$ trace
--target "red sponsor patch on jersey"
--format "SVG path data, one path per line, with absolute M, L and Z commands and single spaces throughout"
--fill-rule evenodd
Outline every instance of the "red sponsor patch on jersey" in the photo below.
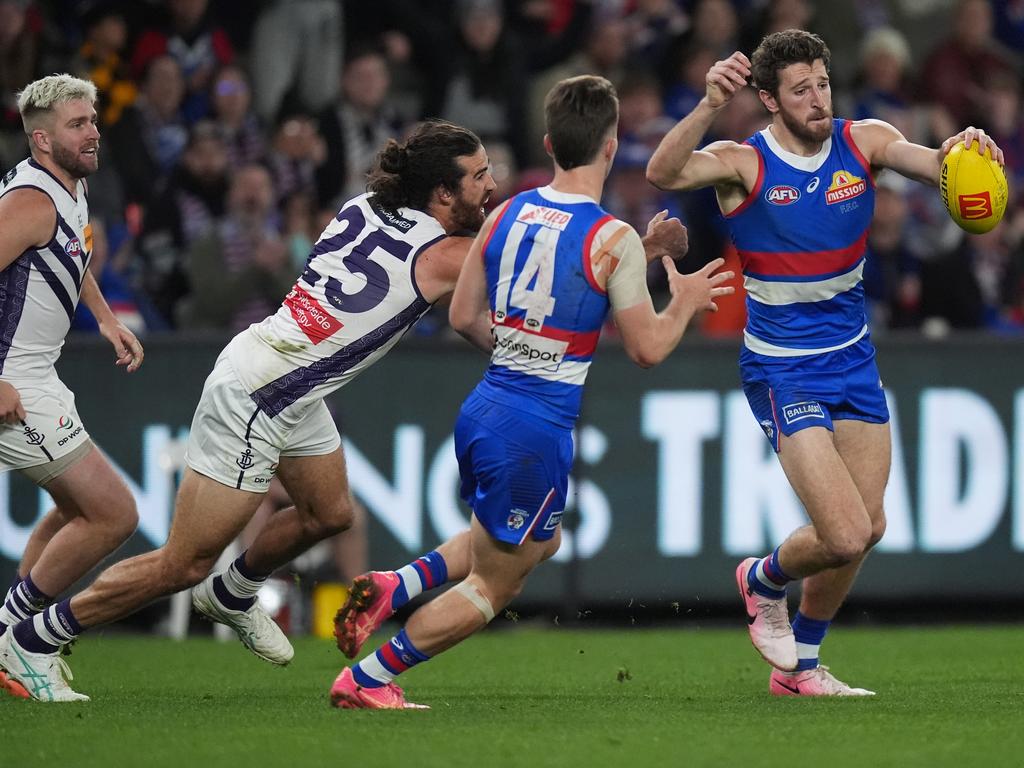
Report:
M 968 220 L 987 218 L 993 216 L 993 208 L 991 198 L 989 191 L 984 191 L 979 193 L 963 195 L 958 195 L 958 200 L 961 218 Z
M 867 189 L 867 183 L 864 179 L 844 170 L 833 172 L 832 182 L 825 194 L 826 204 L 830 205 L 848 200 L 864 193 Z
M 284 300 L 284 305 L 288 307 L 296 323 L 311 342 L 315 345 L 330 337 L 345 325 L 332 316 L 312 295 L 296 284 Z

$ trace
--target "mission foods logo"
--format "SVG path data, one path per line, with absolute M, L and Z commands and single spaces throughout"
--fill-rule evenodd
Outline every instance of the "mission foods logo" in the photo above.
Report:
M 864 193 L 867 187 L 866 180 L 841 169 L 833 174 L 832 181 L 825 194 L 825 198 L 828 205 L 848 200 Z
M 800 191 L 792 186 L 786 185 L 776 185 L 767 190 L 765 194 L 765 198 L 768 203 L 779 206 L 786 206 L 796 202 L 800 199 Z
M 961 218 L 966 220 L 983 219 L 993 216 L 993 207 L 989 190 L 983 192 L 958 196 L 958 202 Z

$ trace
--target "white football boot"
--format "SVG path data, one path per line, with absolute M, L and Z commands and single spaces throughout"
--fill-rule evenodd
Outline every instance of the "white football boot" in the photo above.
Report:
M 0 665 L 6 672 L 7 678 L 21 685 L 31 698 L 45 702 L 90 701 L 89 696 L 73 691 L 67 683 L 74 678 L 69 668 L 59 652 L 49 653 L 33 653 L 26 650 L 19 645 L 14 637 L 14 629 L 8 629 L 0 638 Z
M 232 610 L 223 605 L 216 597 L 213 587 L 213 580 L 217 574 L 212 574 L 192 590 L 192 602 L 195 609 L 211 620 L 231 627 L 245 646 L 260 658 L 276 665 L 286 666 L 292 659 L 294 655 L 293 647 L 283 632 L 273 619 L 260 607 L 258 599 L 247 611 Z

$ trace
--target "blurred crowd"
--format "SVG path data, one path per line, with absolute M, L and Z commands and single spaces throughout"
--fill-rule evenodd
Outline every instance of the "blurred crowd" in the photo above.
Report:
M 274 311 L 300 271 L 313 242 L 344 200 L 364 190 L 365 175 L 379 146 L 425 116 L 438 116 L 465 125 L 483 137 L 498 187 L 491 203 L 551 178 L 542 147 L 542 97 L 557 79 L 583 73 L 601 74 L 616 83 L 621 101 L 620 151 L 606 191 L 605 207 L 643 232 L 650 217 L 665 207 L 690 229 L 691 251 L 680 267 L 687 272 L 720 255 L 735 261 L 712 191 L 665 195 L 646 182 L 644 168 L 659 139 L 703 96 L 705 72 L 717 60 L 738 49 L 749 54 L 763 34 L 796 26 L 820 33 L 833 50 L 833 94 L 836 116 L 885 119 L 913 140 L 933 146 L 969 124 L 985 128 L 1005 150 L 1012 203 L 1002 224 L 985 236 L 967 236 L 949 220 L 934 189 L 882 174 L 864 281 L 875 335 L 890 329 L 1024 331 L 1024 203 L 1014 195 L 1024 177 L 1024 0 L 298 0 L 0 0 L 0 173 L 28 155 L 14 94 L 37 76 L 64 71 L 93 80 L 100 91 L 101 169 L 90 181 L 95 236 L 94 267 L 112 308 L 137 331 L 188 329 L 236 330 Z M 769 122 L 754 90 L 747 88 L 722 111 L 708 139 L 743 140 Z M 744 320 L 742 292 L 702 325 L 706 335 L 738 335 Z M 426 316 L 419 332 L 445 333 L 444 311 Z M 653 293 L 665 290 L 657 264 L 649 273 Z M 76 323 L 86 329 L 91 322 L 82 308 Z

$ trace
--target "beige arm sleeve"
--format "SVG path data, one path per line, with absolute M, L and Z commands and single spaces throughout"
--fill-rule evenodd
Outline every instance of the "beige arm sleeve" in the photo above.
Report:
M 651 300 L 646 278 L 647 263 L 644 248 L 640 237 L 633 228 L 620 222 L 615 222 L 621 233 L 624 228 L 624 233 L 613 242 L 608 238 L 606 251 L 609 264 L 608 268 L 607 291 L 613 312 L 620 311 Z

